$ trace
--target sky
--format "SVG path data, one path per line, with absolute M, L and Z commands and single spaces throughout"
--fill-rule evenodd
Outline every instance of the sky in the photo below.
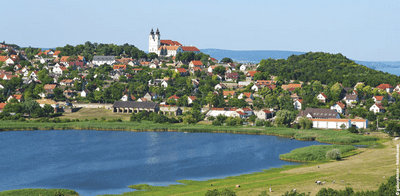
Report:
M 310 0 L 247 0 L 204 0 L 200 1 L 180 0 L 163 1 L 159 0 L 70 0 L 64 1 L 44 0 L 40 1 L 20 0 L 0 0 L 2 6 L 1 19 L 0 41 L 16 44 L 23 47 L 35 47 L 48 48 L 61 46 L 82 44 L 87 41 L 100 43 L 131 44 L 146 52 L 148 51 L 148 37 L 151 29 L 160 29 L 161 39 L 170 39 L 178 41 L 184 45 L 193 45 L 200 49 L 212 48 L 234 50 L 282 50 L 306 52 L 319 52 L 340 53 L 351 59 L 367 61 L 400 61 L 400 0 L 338 0 L 332 1 Z

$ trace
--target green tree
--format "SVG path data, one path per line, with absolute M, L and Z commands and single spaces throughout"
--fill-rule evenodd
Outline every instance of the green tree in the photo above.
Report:
M 233 63 L 233 60 L 230 58 L 226 57 L 222 59 L 221 62 L 222 63 Z
M 35 101 L 33 100 L 28 100 L 24 102 L 23 105 L 23 112 L 29 115 L 30 117 L 31 113 L 32 113 L 38 108 L 40 108 L 39 104 Z
M 249 116 L 249 117 L 248 121 L 253 123 L 254 124 L 257 118 L 257 116 L 256 115 L 253 115 Z
M 276 120 L 277 125 L 290 125 L 290 123 L 294 121 L 295 117 L 295 113 L 289 111 L 289 110 L 284 109 L 282 110 L 281 110 L 276 113 L 276 117 L 275 122 Z

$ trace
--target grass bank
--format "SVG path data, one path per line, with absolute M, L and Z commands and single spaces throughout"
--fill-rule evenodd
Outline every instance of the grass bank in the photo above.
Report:
M 0 127 L 0 131 L 34 130 L 66 130 L 70 129 L 87 130 L 99 130 L 122 131 L 171 131 L 194 132 L 226 133 L 249 134 L 254 134 L 271 135 L 285 137 L 293 137 L 298 140 L 303 140 L 310 141 L 314 140 L 325 143 L 336 144 L 354 144 L 373 145 L 379 138 L 354 134 L 350 133 L 346 130 L 318 130 L 314 129 L 308 130 L 302 130 L 280 127 L 258 127 L 226 126 L 217 126 L 201 124 L 192 125 L 184 124 L 159 124 L 147 121 L 137 122 L 124 121 L 122 122 L 105 122 L 98 120 L 89 120 L 91 121 L 67 122 L 62 122 L 56 123 L 52 122 L 18 121 L 2 121 Z
M 60 194 L 67 195 L 79 195 L 76 191 L 72 190 L 64 189 L 17 189 L 19 190 L 14 190 L 4 191 L 0 192 L 0 196 L 43 196 L 49 196 L 62 195 Z

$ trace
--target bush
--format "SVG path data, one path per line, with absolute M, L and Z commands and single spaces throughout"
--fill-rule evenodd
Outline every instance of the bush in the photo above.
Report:
M 339 149 L 333 149 L 328 151 L 327 150 L 326 156 L 328 159 L 332 159 L 339 160 L 341 159 L 341 154 Z
M 214 116 L 210 116 L 209 118 L 208 116 L 208 120 L 212 121 L 216 118 Z
M 17 120 L 19 121 L 26 121 L 24 117 L 22 117 Z
M 212 123 L 212 125 L 216 126 L 220 126 L 223 124 L 218 120 L 214 120 Z
M 219 193 L 218 189 L 210 190 L 207 191 L 205 195 L 206 196 L 236 196 L 236 193 L 232 190 L 224 188 L 226 189 L 220 192 Z
M 357 131 L 356 127 L 352 126 L 348 128 L 348 131 L 351 133 L 358 133 L 358 129 Z
M 263 126 L 264 125 L 264 121 L 262 120 L 256 120 L 256 124 L 255 122 L 256 126 Z
M 264 126 L 267 127 L 271 127 L 272 126 L 271 121 L 264 121 Z

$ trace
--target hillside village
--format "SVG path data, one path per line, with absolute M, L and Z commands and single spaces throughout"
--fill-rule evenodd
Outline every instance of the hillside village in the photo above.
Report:
M 213 125 L 219 126 L 223 125 L 290 126 L 298 128 L 347 129 L 353 127 L 360 130 L 369 128 L 376 129 L 377 124 L 382 127 L 386 126 L 388 121 L 400 117 L 400 108 L 396 104 L 400 90 L 400 84 L 382 83 L 376 86 L 370 86 L 361 81 L 352 87 L 340 82 L 325 84 L 318 80 L 304 81 L 283 78 L 263 71 L 263 64 L 243 64 L 234 62 L 229 58 L 218 60 L 200 52 L 195 46 L 184 46 L 177 41 L 162 40 L 158 28 L 155 34 L 152 29 L 149 36 L 149 53 L 147 54 L 131 45 L 100 44 L 87 42 L 83 45 L 60 47 L 43 51 L 37 48 L 24 48 L 4 43 L 0 45 L 0 120 L 21 120 L 26 117 L 55 117 L 72 110 L 76 104 L 100 104 L 116 113 L 133 114 L 131 120 L 139 119 L 138 115 L 158 114 L 175 122 L 181 122 L 194 124 L 200 121 L 212 121 Z

